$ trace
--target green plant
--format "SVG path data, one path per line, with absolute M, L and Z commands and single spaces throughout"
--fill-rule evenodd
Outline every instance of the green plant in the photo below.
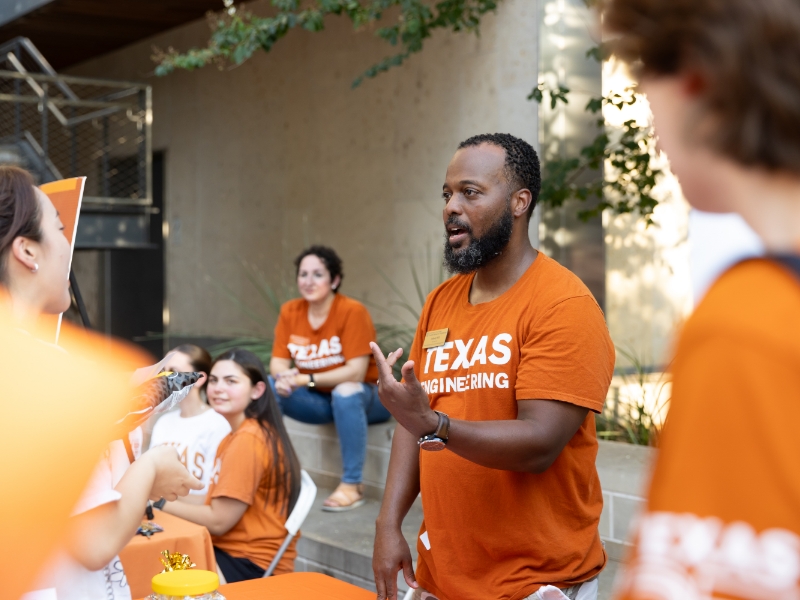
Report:
M 242 261 L 241 264 L 246 278 L 258 292 L 259 297 L 267 311 L 254 310 L 246 304 L 227 286 L 209 277 L 205 278 L 226 297 L 239 308 L 241 312 L 264 329 L 270 330 L 273 321 L 265 316 L 271 314 L 275 319 L 280 313 L 281 304 L 297 296 L 295 290 L 284 281 L 277 292 L 269 283 L 260 271 L 252 264 Z M 272 353 L 273 340 L 271 336 L 239 336 L 208 348 L 210 353 L 215 356 L 233 348 L 242 348 L 250 351 L 257 355 L 265 365 L 269 365 Z
M 644 362 L 632 351 L 617 347 L 616 351 L 629 361 L 633 369 L 633 373 L 621 375 L 622 385 L 615 388 L 615 396 L 611 404 L 607 402 L 604 411 L 595 417 L 597 434 L 599 438 L 630 443 L 639 445 L 656 446 L 663 426 L 663 418 L 669 403 L 669 398 L 663 394 L 669 381 L 662 372 L 656 381 L 652 381 Z M 620 387 L 624 387 L 629 391 L 625 398 L 621 398 Z
M 618 214 L 637 212 L 649 226 L 653 223 L 652 214 L 659 201 L 651 194 L 663 173 L 661 169 L 652 165 L 655 154 L 655 140 L 652 127 L 639 125 L 635 119 L 628 119 L 619 127 L 610 129 L 602 115 L 603 106 L 611 106 L 620 111 L 641 101 L 641 96 L 631 87 L 621 93 L 613 92 L 601 97 L 591 98 L 585 107 L 586 111 L 597 117 L 595 121 L 598 132 L 593 141 L 580 149 L 577 156 L 562 157 L 555 155 L 544 157 L 540 201 L 544 206 L 559 207 L 569 200 L 584 202 L 591 199 L 599 200 L 592 208 L 578 210 L 578 217 L 587 220 L 602 213 L 607 208 Z M 555 108 L 559 102 L 568 103 L 570 90 L 562 85 L 550 87 L 541 82 L 527 97 L 540 103 L 549 97 L 550 108 Z M 588 173 L 601 171 L 605 168 L 604 176 L 584 177 Z M 586 55 L 599 56 L 593 49 Z
M 324 30 L 326 16 L 341 16 L 350 20 L 356 30 L 372 26 L 381 20 L 387 11 L 395 8 L 396 20 L 392 25 L 375 29 L 374 34 L 394 47 L 399 47 L 399 51 L 366 69 L 353 83 L 354 88 L 366 78 L 370 78 L 401 64 L 413 54 L 422 50 L 424 42 L 437 29 L 478 33 L 481 16 L 497 8 L 497 0 L 441 0 L 432 6 L 423 0 L 316 0 L 305 2 L 298 0 L 271 0 L 278 13 L 265 18 L 236 8 L 232 0 L 224 0 L 225 10 L 219 14 L 208 13 L 212 33 L 206 48 L 193 48 L 182 54 L 171 47 L 166 51 L 156 49 L 153 58 L 157 62 L 156 75 L 165 75 L 176 69 L 193 70 L 211 64 L 222 66 L 227 64 L 240 65 L 260 49 L 267 52 L 292 29 L 302 29 L 312 32 Z

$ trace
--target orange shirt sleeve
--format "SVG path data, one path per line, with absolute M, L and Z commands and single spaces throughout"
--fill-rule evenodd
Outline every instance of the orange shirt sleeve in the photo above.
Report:
M 369 343 L 376 340 L 376 332 L 370 315 L 366 308 L 360 303 L 353 301 L 342 329 L 342 354 L 346 360 L 371 354 Z
M 291 324 L 289 321 L 287 305 L 285 303 L 281 308 L 274 332 L 272 356 L 277 358 L 292 359 L 291 354 L 288 348 L 289 339 L 291 332 Z
M 601 413 L 613 372 L 615 357 L 614 348 L 602 313 L 593 298 L 589 296 L 578 296 L 562 301 L 550 309 L 536 322 L 530 326 L 530 330 L 521 348 L 521 354 L 515 389 L 517 400 L 534 399 L 549 399 L 565 401 Z
M 256 494 L 264 475 L 269 453 L 265 441 L 261 439 L 255 433 L 243 432 L 238 435 L 234 434 L 221 459 L 220 469 L 217 482 L 211 493 L 212 498 L 223 497 L 234 498 L 251 506 L 256 498 Z

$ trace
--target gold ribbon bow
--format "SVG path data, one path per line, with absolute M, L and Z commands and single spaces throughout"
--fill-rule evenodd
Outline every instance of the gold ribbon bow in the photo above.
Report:
M 161 553 L 161 557 L 160 559 L 164 567 L 163 573 L 173 571 L 185 570 L 193 568 L 196 566 L 191 560 L 189 556 L 178 552 L 170 553 L 169 550 L 165 550 Z

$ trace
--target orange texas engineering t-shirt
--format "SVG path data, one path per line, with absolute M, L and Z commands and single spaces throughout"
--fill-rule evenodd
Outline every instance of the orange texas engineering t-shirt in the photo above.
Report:
M 308 320 L 308 302 L 301 298 L 288 301 L 282 307 L 274 333 L 273 356 L 280 358 L 293 359 L 295 365 L 301 373 L 315 373 L 335 369 L 345 364 L 350 359 L 362 356 L 369 356 L 369 364 L 365 379 L 366 383 L 377 383 L 378 371 L 368 343 L 376 340 L 376 332 L 369 313 L 364 305 L 357 301 L 340 294 L 336 294 L 327 319 L 319 329 L 313 329 Z
M 281 510 L 283 496 L 279 494 L 277 504 L 273 498 L 269 475 L 272 464 L 271 448 L 261 427 L 255 419 L 249 417 L 236 431 L 228 435 L 219 445 L 216 464 L 206 501 L 208 505 L 213 498 L 229 497 L 249 505 L 240 521 L 230 530 L 221 536 L 212 536 L 213 545 L 235 557 L 246 558 L 260 567 L 266 569 L 287 535 L 285 524 L 288 515 Z M 288 547 L 275 571 L 275 575 L 293 572 L 297 538 Z
M 634 535 L 635 546 L 616 597 L 627 600 L 800 599 L 800 436 L 795 418 L 800 402 L 800 283 L 794 274 L 776 264 L 760 259 L 735 265 L 714 284 L 686 324 L 677 345 L 673 365 L 673 389 L 670 410 L 654 472 L 646 510 Z
M 605 566 L 606 558 L 598 532 L 603 497 L 594 462 L 598 448 L 593 411 L 589 413 L 580 428 L 550 468 L 540 475 L 481 467 L 448 451 L 420 453 L 421 487 L 424 516 L 419 538 L 417 577 L 421 586 L 443 600 L 521 599 L 547 584 L 565 587 L 593 578 Z M 601 412 L 613 373 L 615 353 L 602 312 L 590 292 L 576 276 L 542 253 L 510 290 L 491 302 L 472 305 L 467 301 L 473 276 L 454 276 L 431 293 L 423 310 L 410 355 L 415 362 L 415 372 L 429 396 L 431 406 L 455 419 L 478 421 L 517 419 L 517 400 L 554 399 Z M 448 328 L 446 341 L 441 347 L 425 350 L 421 347 L 426 332 Z

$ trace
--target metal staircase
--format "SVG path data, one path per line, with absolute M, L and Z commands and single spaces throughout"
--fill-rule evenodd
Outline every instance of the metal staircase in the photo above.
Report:
M 0 45 L 0 164 L 17 164 L 32 172 L 40 183 L 75 176 L 87 175 L 83 208 L 76 239 L 76 249 L 151 248 L 149 219 L 152 212 L 151 87 L 141 84 L 59 75 L 28 38 L 20 37 Z

